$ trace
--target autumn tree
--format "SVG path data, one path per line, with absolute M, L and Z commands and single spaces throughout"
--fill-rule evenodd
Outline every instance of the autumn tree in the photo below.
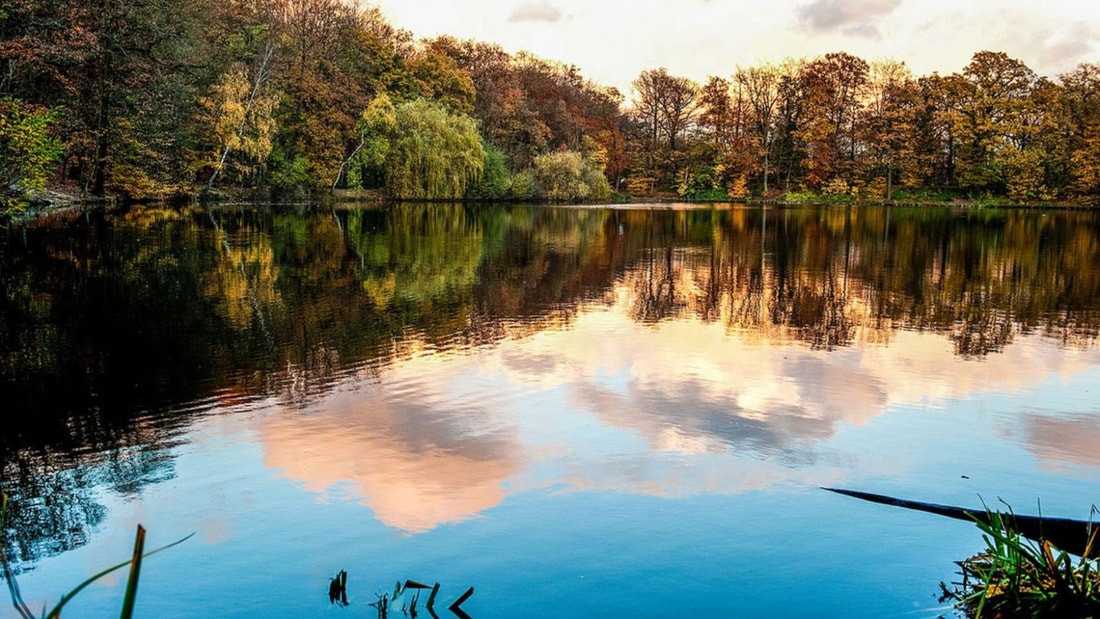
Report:
M 903 62 L 885 60 L 870 63 L 867 77 L 865 101 L 863 108 L 863 121 L 860 127 L 860 141 L 867 147 L 862 168 L 866 169 L 866 176 L 871 179 L 872 197 L 892 199 L 894 185 L 899 176 L 903 179 L 912 178 L 907 172 L 913 168 L 912 140 L 917 103 L 916 90 L 910 71 Z M 880 188 L 875 179 L 882 179 L 884 187 Z
M 856 157 L 859 150 L 857 124 L 859 120 L 863 90 L 866 85 L 869 65 L 859 58 L 843 52 L 827 54 L 806 64 L 799 77 L 804 93 L 805 122 L 800 130 L 800 137 L 807 147 L 807 184 L 818 188 L 836 177 L 851 185 L 854 179 Z
M 1100 194 L 1100 64 L 1082 63 L 1073 70 L 1060 76 L 1062 91 L 1059 108 L 1063 131 L 1059 141 L 1063 143 L 1069 160 L 1068 170 L 1073 188 L 1079 193 L 1094 195 Z
M 202 122 L 209 127 L 209 136 L 214 148 L 202 165 L 212 168 L 206 185 L 211 188 L 228 165 L 241 177 L 247 178 L 261 173 L 272 150 L 276 128 L 275 115 L 278 103 L 277 93 L 264 92 L 270 76 L 274 46 L 269 44 L 263 55 L 252 69 L 241 63 L 234 63 L 212 87 L 210 95 L 199 98 Z
M 962 73 L 966 87 L 957 105 L 958 114 L 956 127 L 960 140 L 958 162 L 958 181 L 960 186 L 973 192 L 1003 193 L 1007 188 L 1009 168 L 1015 168 L 1015 172 L 1032 174 L 1035 162 L 1032 157 L 1023 153 L 1030 145 L 1035 123 L 1031 92 L 1038 78 L 1026 65 L 1002 52 L 981 51 L 975 54 Z
M 421 97 L 437 100 L 455 112 L 467 115 L 474 114 L 476 91 L 474 83 L 469 73 L 459 65 L 454 59 L 439 51 L 429 44 L 417 49 L 407 61 L 407 68 L 416 82 L 417 88 Z
M 699 92 L 699 102 L 698 126 L 700 131 L 716 153 L 723 153 L 738 136 L 740 127 L 738 125 L 741 120 L 737 113 L 730 95 L 730 83 L 722 78 L 711 75 Z
M 647 142 L 637 152 L 637 166 L 644 176 L 655 176 L 664 184 L 670 183 L 681 162 L 680 149 L 684 135 L 694 119 L 697 108 L 697 86 L 686 78 L 670 75 L 665 68 L 642 71 L 632 84 L 634 91 L 633 107 L 636 121 L 645 132 Z
M 6 3 L 2 49 L 7 71 L 2 83 L 5 92 L 28 102 L 64 107 L 58 125 L 67 150 L 63 172 L 91 194 L 149 195 L 163 192 L 186 175 L 184 126 L 195 108 L 195 86 L 204 66 L 201 60 L 202 21 L 198 17 L 211 6 L 204 0 L 188 3 L 177 0 L 107 0 L 95 4 L 74 0 L 47 0 L 40 2 L 13 1 Z
M 648 124 L 653 146 L 663 141 L 672 152 L 677 150 L 679 141 L 692 121 L 697 108 L 696 96 L 698 92 L 697 86 L 686 78 L 669 75 L 665 68 L 644 71 L 633 83 L 635 108 Z
M 444 35 L 426 43 L 434 51 L 452 58 L 471 78 L 475 90 L 474 115 L 480 121 L 483 134 L 489 142 L 497 146 L 514 168 L 521 169 L 529 166 L 534 157 L 545 151 L 552 139 L 552 131 L 540 117 L 518 76 L 512 57 L 498 45 L 455 39 Z
M 696 124 L 699 138 L 695 145 L 691 174 L 695 176 L 711 174 L 716 177 L 712 183 L 704 182 L 700 189 L 724 187 L 727 183 L 756 173 L 760 160 L 749 129 L 751 125 L 751 110 L 743 85 L 736 81 L 732 84 L 724 78 L 711 76 L 698 93 L 698 112 Z M 709 184 L 717 187 L 704 187 Z
M 780 69 L 774 65 L 766 64 L 761 66 L 744 68 L 739 66 L 734 74 L 734 80 L 744 93 L 751 111 L 747 130 L 751 138 L 749 142 L 761 166 L 762 191 L 767 194 L 771 165 L 772 144 L 776 136 L 776 117 L 779 100 Z
M 339 173 L 340 167 L 359 142 L 360 135 L 356 128 L 360 115 L 380 89 L 387 85 L 411 96 L 416 96 L 415 82 L 407 71 L 393 66 L 400 39 L 386 40 L 392 34 L 381 23 L 377 8 L 364 9 L 336 0 L 271 0 L 270 17 L 280 46 L 277 55 L 282 58 L 277 73 L 283 97 L 279 110 L 280 133 L 275 145 L 273 179 L 282 179 L 281 185 L 307 184 L 326 188 Z
M 807 155 L 807 149 L 803 128 L 807 121 L 807 104 L 804 92 L 804 61 L 788 61 L 783 64 L 779 71 L 776 101 L 776 138 L 774 139 L 777 165 L 777 172 L 781 172 L 784 191 L 790 191 L 793 182 L 800 184 L 804 172 Z

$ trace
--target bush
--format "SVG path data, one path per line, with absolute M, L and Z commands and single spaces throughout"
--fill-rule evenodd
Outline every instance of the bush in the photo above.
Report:
M 730 201 L 731 197 L 726 190 L 717 188 L 711 189 L 700 190 L 691 195 L 692 200 L 704 202 L 725 202 Z
M 894 192 L 894 200 L 899 201 L 924 202 L 949 202 L 960 197 L 960 194 L 956 191 L 951 191 L 937 190 L 926 188 L 918 188 L 916 189 L 899 189 Z
M 727 197 L 737 200 L 743 200 L 749 197 L 750 192 L 749 192 L 745 176 L 742 174 L 730 182 L 726 190 Z
M 822 201 L 829 204 L 846 204 L 852 201 L 851 189 L 846 181 L 839 177 L 835 177 L 822 187 Z
M 787 191 L 783 197 L 783 202 L 794 204 L 812 204 L 820 202 L 820 196 L 814 192 L 810 191 Z
M 271 167 L 270 180 L 271 187 L 278 193 L 287 193 L 309 187 L 309 161 L 301 154 L 290 156 L 277 144 L 271 155 L 270 163 Z
M 572 151 L 559 151 L 535 157 L 532 168 L 532 174 L 539 197 L 554 202 L 564 202 L 578 200 L 588 200 L 605 201 L 611 198 L 611 188 L 604 175 L 593 162 L 585 158 L 579 153 Z
M 512 178 L 510 192 L 512 198 L 521 201 L 533 200 L 536 196 L 537 192 L 534 178 L 530 172 L 525 171 L 515 174 Z
M 56 118 L 56 111 L 28 104 L 9 98 L 2 98 L 0 102 L 0 196 L 22 198 L 33 192 L 44 189 L 51 167 L 63 152 L 60 141 L 51 135 L 51 130 Z

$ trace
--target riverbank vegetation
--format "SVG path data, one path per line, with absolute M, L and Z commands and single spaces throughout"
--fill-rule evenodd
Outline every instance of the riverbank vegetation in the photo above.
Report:
M 989 512 L 990 522 L 977 522 L 988 547 L 982 552 L 958 563 L 963 581 L 950 587 L 941 583 L 943 591 L 941 601 L 950 601 L 967 617 L 978 619 L 985 617 L 1021 618 L 1050 617 L 1085 618 L 1100 615 L 1100 576 L 1097 559 L 1092 551 L 1096 541 L 1096 530 L 1090 528 L 1084 556 L 1076 557 L 1053 546 L 1049 541 L 1033 542 L 1024 538 L 1012 525 L 1013 513 Z
M 94 5 L 78 0 L 8 0 L 0 5 L 0 194 L 10 202 L 48 186 L 80 195 L 135 200 L 198 196 L 307 197 L 342 189 L 369 189 L 393 198 L 470 199 L 608 200 L 612 194 L 714 200 L 747 199 L 842 202 L 893 200 L 980 200 L 1003 203 L 1094 202 L 1100 192 L 1100 67 L 1088 63 L 1057 77 L 1039 76 L 1020 61 L 998 52 L 980 51 L 957 74 L 914 76 L 900 60 L 867 61 L 843 52 L 745 67 L 731 63 L 729 74 L 698 84 L 660 68 L 641 71 L 628 94 L 591 82 L 578 68 L 489 44 L 444 36 L 420 41 L 389 23 L 378 9 L 332 0 L 112 0 Z

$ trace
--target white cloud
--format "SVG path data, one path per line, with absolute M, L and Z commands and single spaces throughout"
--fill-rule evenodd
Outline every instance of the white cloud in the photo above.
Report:
M 528 3 L 522 5 L 512 12 L 508 19 L 509 22 L 549 22 L 551 23 L 560 21 L 563 17 L 562 11 L 547 1 L 543 0 L 544 1 Z
M 873 22 L 894 11 L 900 4 L 902 0 L 814 0 L 808 4 L 801 6 L 796 11 L 801 23 L 812 31 L 823 31 L 840 30 L 848 34 L 859 37 L 866 36 L 878 36 L 878 31 Z

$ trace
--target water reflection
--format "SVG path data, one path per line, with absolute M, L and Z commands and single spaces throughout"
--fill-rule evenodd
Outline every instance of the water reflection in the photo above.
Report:
M 768 344 L 719 324 L 688 320 L 641 326 L 630 317 L 633 282 L 623 281 L 615 305 L 583 304 L 567 327 L 552 328 L 443 361 L 431 355 L 394 361 L 379 378 L 352 377 L 304 411 L 265 422 L 261 434 L 266 464 L 322 495 L 344 485 L 386 524 L 411 533 L 466 519 L 501 502 L 506 493 L 542 487 L 577 490 L 610 490 L 671 497 L 746 491 L 793 483 L 819 485 L 845 478 L 853 470 L 874 475 L 876 467 L 897 465 L 843 452 L 829 442 L 842 427 L 865 425 L 886 412 L 915 406 L 939 408 L 951 402 L 1030 391 L 1052 376 L 1073 377 L 1098 366 L 1100 355 L 1092 351 L 1066 352 L 1036 341 L 1023 343 L 979 364 L 959 357 L 945 337 L 909 331 L 899 332 L 890 347 L 876 345 L 831 352 Z M 1049 448 L 1085 464 L 1096 464 L 1087 435 L 1065 441 L 1045 427 L 1057 422 L 1040 418 L 1023 426 L 1040 459 L 1050 458 Z M 878 473 L 897 474 L 897 469 L 885 468 Z
M 1055 470 L 1065 470 L 1071 465 L 1091 467 L 1100 467 L 1100 453 L 1095 449 L 1100 442 L 1100 411 L 1090 411 L 1091 414 L 1076 413 L 1064 418 L 1059 418 L 1046 415 L 1035 416 L 1025 429 L 1026 434 L 1023 439 L 1041 463 Z M 1084 475 L 1091 474 L 1085 470 Z
M 171 450 L 201 416 L 256 404 L 265 464 L 317 493 L 350 491 L 391 527 L 414 532 L 468 519 L 500 503 L 509 492 L 537 487 L 601 488 L 668 496 L 825 481 L 858 464 L 830 442 L 842 427 L 864 425 L 898 406 L 931 406 L 984 393 L 1019 393 L 1052 376 L 1073 376 L 1096 366 L 1095 343 L 1100 322 L 1100 219 L 1094 213 L 868 209 L 671 211 L 404 205 L 364 210 L 148 209 L 55 216 L 8 228 L 0 248 L 0 400 L 12 412 L 0 441 L 4 489 L 15 497 L 14 512 L 24 560 L 73 548 L 104 515 L 92 488 L 103 483 L 124 494 L 172 476 Z M 1061 417 L 1042 415 L 1019 433 L 1040 461 L 1097 466 L 1088 433 L 1072 429 L 1097 413 L 1086 409 Z
M 415 401 L 398 393 L 381 394 L 374 390 L 337 390 L 299 415 L 285 416 L 262 423 L 259 438 L 264 448 L 264 464 L 303 484 L 307 490 L 326 494 L 341 485 L 365 501 L 377 519 L 390 526 L 411 532 L 425 531 L 441 524 L 463 521 L 499 503 L 504 496 L 503 483 L 519 471 L 521 459 L 514 433 L 507 430 L 483 430 L 490 425 L 489 413 L 476 405 L 443 406 Z M 417 396 L 432 394 L 432 389 L 414 391 Z

